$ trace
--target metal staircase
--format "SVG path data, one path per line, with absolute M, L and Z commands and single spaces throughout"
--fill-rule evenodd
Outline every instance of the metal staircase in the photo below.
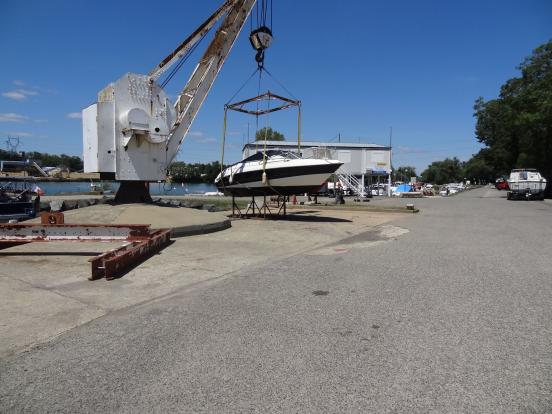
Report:
M 341 167 L 341 168 L 336 171 L 335 176 L 343 186 L 351 190 L 356 197 L 361 198 L 365 198 L 367 195 L 363 185 L 362 181 Z M 313 158 L 318 159 L 328 159 L 332 158 L 332 154 L 330 148 L 323 146 L 312 148 L 313 154 Z
M 44 177 L 48 177 L 48 175 L 35 161 L 31 161 L 33 167 Z
M 347 187 L 353 192 L 355 196 L 362 198 L 366 198 L 366 193 L 362 184 L 361 180 L 346 171 L 340 169 L 335 173 L 338 179 L 343 185 Z

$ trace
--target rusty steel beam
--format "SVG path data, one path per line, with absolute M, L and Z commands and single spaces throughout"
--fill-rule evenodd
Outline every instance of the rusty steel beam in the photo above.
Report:
M 91 266 L 91 276 L 88 280 L 95 280 L 101 278 L 105 278 L 109 280 L 132 268 L 168 245 L 170 241 L 170 229 L 158 230 L 152 233 L 148 239 L 139 241 L 133 241 L 128 244 L 104 253 L 102 255 L 89 259 Z
M 31 242 L 28 241 L 12 241 L 0 240 L 0 250 L 16 246 L 26 244 Z
M 168 245 L 170 241 L 171 229 L 151 230 L 149 225 L 136 225 L 72 224 L 64 224 L 64 218 L 63 213 L 42 215 L 42 224 L 0 224 L 0 250 L 10 247 L 35 242 L 62 241 L 95 242 L 102 242 L 125 241 L 129 243 L 88 260 L 92 266 L 90 281 L 103 277 L 111 279 L 136 266 Z
M 104 241 L 135 240 L 146 239 L 150 237 L 149 225 L 121 225 L 87 224 L 21 224 L 4 224 L 0 225 L 0 241 L 5 242 L 77 241 L 89 241 L 93 242 Z

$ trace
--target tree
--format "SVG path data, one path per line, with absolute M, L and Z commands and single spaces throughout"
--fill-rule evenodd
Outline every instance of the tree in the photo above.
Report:
M 486 146 L 484 154 L 477 154 L 479 161 L 474 161 L 475 165 L 483 160 L 492 171 L 494 176 L 507 175 L 512 168 L 523 168 L 530 167 L 538 169 L 546 178 L 552 179 L 552 40 L 536 49 L 518 68 L 521 72 L 521 77 L 512 78 L 503 85 L 498 98 L 487 101 L 480 97 L 475 101 L 476 133 L 477 139 Z M 552 186 L 548 186 L 550 191 Z
M 64 154 L 59 155 L 37 152 L 33 151 L 25 153 L 17 154 L 1 150 L 0 151 L 0 159 L 7 160 L 31 160 L 44 167 L 47 166 L 67 168 L 71 171 L 79 171 L 83 169 L 83 162 L 81 158 L 77 156 L 71 156 Z
M 467 179 L 474 183 L 486 183 L 494 180 L 496 174 L 488 157 L 490 155 L 488 149 L 482 149 L 479 153 L 475 155 L 468 161 L 464 165 L 464 169 L 463 176 Z
M 409 166 L 402 166 L 397 168 L 397 169 L 393 171 L 394 180 L 398 181 L 409 182 L 411 177 L 415 177 L 417 176 L 415 167 Z
M 423 182 L 439 184 L 462 181 L 463 179 L 463 172 L 464 166 L 457 157 L 451 158 L 453 159 L 448 158 L 442 161 L 436 161 L 429 165 L 427 169 L 422 172 L 421 176 Z
M 217 161 L 205 164 L 199 163 L 190 164 L 179 161 L 172 163 L 169 169 L 169 173 L 171 177 L 171 182 L 201 183 L 199 182 L 212 183 L 221 171 L 220 162 Z
M 258 141 L 264 141 L 265 139 L 268 141 L 285 141 L 285 138 L 283 134 L 277 131 L 276 131 L 269 127 L 263 127 L 256 132 L 255 136 L 255 140 Z

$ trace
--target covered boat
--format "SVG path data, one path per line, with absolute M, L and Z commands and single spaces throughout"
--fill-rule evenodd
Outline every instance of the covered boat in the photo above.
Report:
M 24 220 L 34 218 L 39 211 L 40 196 L 39 194 L 42 190 L 36 185 L 32 189 L 30 183 L 23 181 L 13 181 L 11 182 L 0 182 L 0 222 L 7 222 L 11 220 Z
M 547 184 L 547 180 L 541 176 L 541 175 L 537 170 L 528 168 L 526 169 L 515 169 L 511 171 L 508 181 L 509 190 L 507 194 L 507 199 L 528 198 L 544 199 L 544 193 Z
M 215 184 L 219 190 L 227 195 L 241 196 L 270 195 L 280 195 L 284 196 L 316 192 L 343 163 L 337 160 L 300 158 L 297 154 L 281 151 L 269 150 L 265 152 L 259 152 L 247 158 L 224 169 L 215 180 Z

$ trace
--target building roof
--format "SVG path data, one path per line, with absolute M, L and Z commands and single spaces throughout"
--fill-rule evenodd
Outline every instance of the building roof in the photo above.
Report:
M 382 145 L 370 143 L 343 143 L 329 142 L 307 141 L 301 141 L 301 147 L 323 147 L 328 148 L 353 149 L 364 149 L 385 150 L 389 150 L 391 147 Z M 270 147 L 274 146 L 281 147 L 297 147 L 297 141 L 266 141 L 266 145 Z M 244 145 L 243 149 L 259 146 L 265 146 L 264 141 L 256 141 L 258 142 L 248 143 Z

